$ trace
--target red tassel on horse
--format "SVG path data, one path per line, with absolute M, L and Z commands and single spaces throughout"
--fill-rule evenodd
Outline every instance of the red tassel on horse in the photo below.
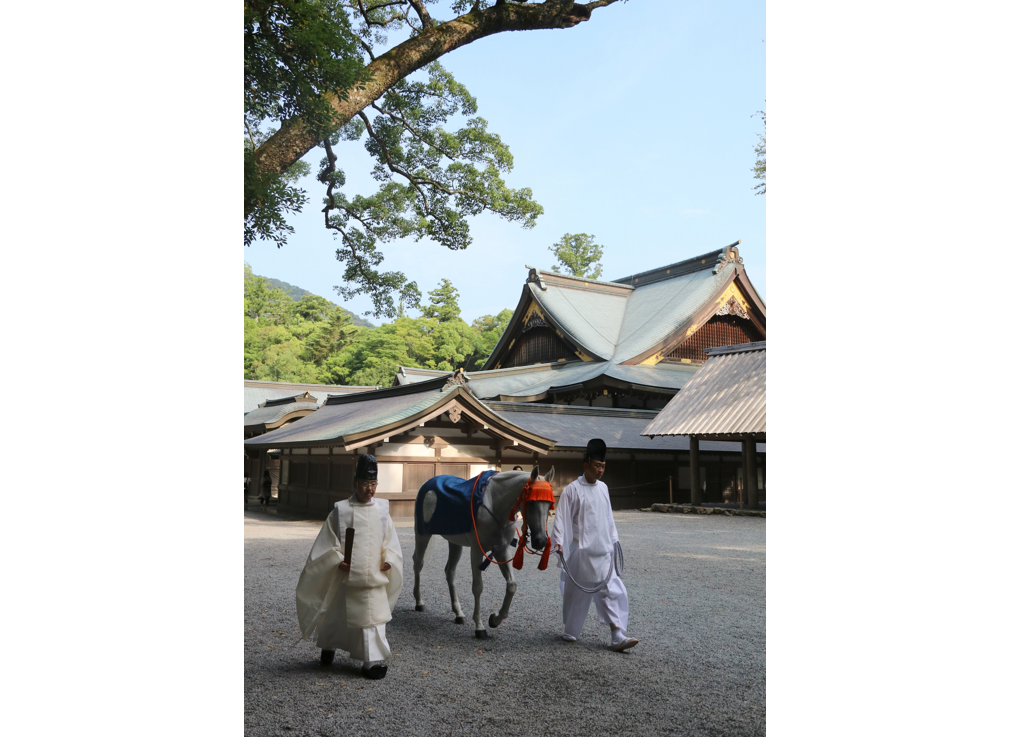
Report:
M 551 540 L 549 536 L 547 536 L 547 542 L 545 546 L 538 566 L 538 570 L 546 570 L 548 565 L 549 556 L 551 551 Z
M 523 566 L 525 551 L 524 550 L 524 543 L 520 541 L 515 555 L 513 559 L 512 566 L 519 571 Z

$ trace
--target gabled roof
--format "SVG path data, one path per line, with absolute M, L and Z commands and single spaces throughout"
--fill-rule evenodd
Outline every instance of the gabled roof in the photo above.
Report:
M 554 446 L 553 440 L 528 431 L 497 415 L 474 396 L 467 386 L 468 380 L 461 372 L 416 383 L 363 393 L 330 396 L 324 406 L 306 418 L 244 442 L 248 446 L 277 448 L 340 445 L 349 450 L 379 442 L 386 438 L 417 426 L 455 408 L 483 425 L 489 433 L 518 442 L 519 446 L 544 453 Z
M 734 346 L 706 349 L 707 360 L 699 371 L 677 396 L 673 398 L 643 433 L 648 436 L 675 435 L 721 438 L 733 436 L 765 437 L 766 432 L 766 342 L 762 341 Z
M 687 364 L 659 364 L 655 366 L 630 366 L 616 365 L 611 362 L 594 362 L 572 361 L 562 363 L 525 366 L 468 373 L 470 391 L 480 399 L 522 402 L 544 400 L 548 395 L 582 385 L 615 386 L 671 394 L 681 389 L 693 376 L 699 366 Z M 436 372 L 431 370 L 400 367 L 395 384 L 404 385 L 431 380 L 436 376 L 448 377 L 449 372 Z
M 275 400 L 293 397 L 304 393 L 309 392 L 315 397 L 319 406 L 323 404 L 329 394 L 359 392 L 376 390 L 378 386 L 350 386 L 261 381 L 257 380 L 244 380 L 244 414 L 249 412 L 264 404 L 266 400 Z
M 711 317 L 736 290 L 746 301 L 763 329 L 765 320 L 765 306 L 748 279 L 737 247 L 738 243 L 672 264 L 610 282 L 590 280 L 531 269 L 520 299 L 511 320 L 484 366 L 484 371 L 497 366 L 504 360 L 534 305 L 555 331 L 585 361 L 630 365 L 658 362 L 662 352 L 680 343 Z

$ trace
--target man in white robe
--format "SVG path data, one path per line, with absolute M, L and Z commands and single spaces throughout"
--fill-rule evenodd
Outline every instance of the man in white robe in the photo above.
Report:
M 563 599 L 564 642 L 575 642 L 580 635 L 590 607 L 594 603 L 601 623 L 609 625 L 611 630 L 611 649 L 619 652 L 635 646 L 639 641 L 626 635 L 629 613 L 628 597 L 626 587 L 613 568 L 614 545 L 619 539 L 614 520 L 607 486 L 600 480 L 605 470 L 606 444 L 600 439 L 589 440 L 585 456 L 584 474 L 564 489 L 557 504 L 554 523 L 551 534 L 555 549 L 560 550 L 572 575 L 584 588 L 594 588 L 609 577 L 608 586 L 592 595 L 576 586 L 561 567 L 560 586 Z
M 385 628 L 402 586 L 402 556 L 401 547 L 388 510 L 388 500 L 373 499 L 377 486 L 377 464 L 373 455 L 363 455 L 358 458 L 354 496 L 337 503 L 322 527 L 309 555 L 297 586 L 297 611 L 303 638 L 310 641 L 316 631 L 316 645 L 322 649 L 321 662 L 326 666 L 334 660 L 335 650 L 347 651 L 352 658 L 363 662 L 362 673 L 369 678 L 378 679 L 385 677 L 391 652 L 386 637 Z M 355 530 L 350 562 L 345 560 L 345 543 L 349 527 Z

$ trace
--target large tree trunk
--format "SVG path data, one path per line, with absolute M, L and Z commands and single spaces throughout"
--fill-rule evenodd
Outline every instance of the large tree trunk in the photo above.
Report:
M 548 0 L 534 5 L 499 4 L 485 10 L 471 12 L 446 23 L 430 27 L 379 57 L 367 66 L 370 77 L 363 88 L 350 90 L 348 100 L 340 100 L 334 93 L 328 96 L 335 114 L 335 126 L 340 126 L 381 96 L 399 80 L 453 50 L 490 35 L 506 31 L 570 28 L 589 19 L 594 9 L 614 3 L 618 0 L 598 0 L 584 4 L 576 3 L 572 0 Z M 279 130 L 255 151 L 255 161 L 262 171 L 282 173 L 320 142 L 319 137 L 308 131 L 298 117 L 283 123 Z

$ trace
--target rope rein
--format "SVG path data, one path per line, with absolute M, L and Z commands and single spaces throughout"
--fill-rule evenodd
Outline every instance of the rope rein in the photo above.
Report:
M 562 569 L 575 586 L 586 593 L 593 594 L 598 592 L 607 587 L 615 571 L 619 577 L 623 567 L 623 554 L 618 541 L 614 545 L 611 557 L 611 569 L 604 580 L 592 588 L 588 588 L 579 583 L 570 572 L 564 559 L 562 551 L 559 550 L 555 551 L 561 565 Z M 618 551 L 619 553 L 619 567 L 618 564 Z

